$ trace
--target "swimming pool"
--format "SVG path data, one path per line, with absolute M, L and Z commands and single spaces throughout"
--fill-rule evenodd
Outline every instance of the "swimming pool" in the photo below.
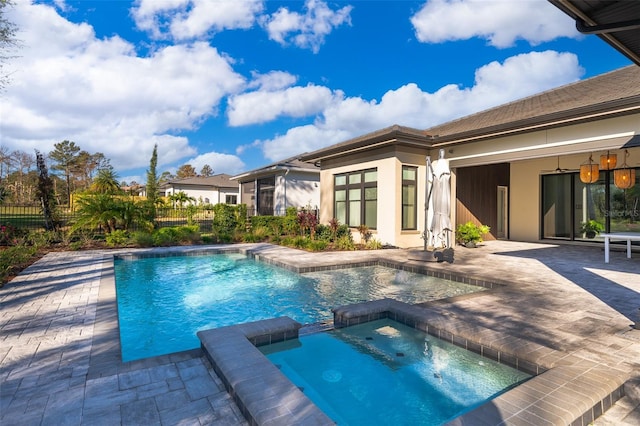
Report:
M 389 319 L 383 319 L 341 329 L 303 336 L 297 339 L 260 347 L 261 352 L 270 360 L 321 409 L 339 425 L 361 425 L 382 424 L 405 425 L 441 425 L 493 398 L 508 389 L 528 379 L 530 375 L 486 358 Z
M 484 288 L 378 266 L 298 274 L 285 269 L 255 261 L 239 253 L 196 256 L 179 256 L 126 259 L 116 259 L 114 263 L 122 357 L 126 361 L 191 349 L 199 347 L 196 331 L 206 329 L 286 315 L 303 324 L 331 321 L 331 309 L 338 306 L 389 297 L 410 303 L 415 303 L 479 291 Z

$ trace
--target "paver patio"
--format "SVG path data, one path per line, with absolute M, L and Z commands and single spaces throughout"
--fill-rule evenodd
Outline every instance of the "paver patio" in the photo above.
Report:
M 105 283 L 113 279 L 109 261 L 113 254 L 130 250 L 50 253 L 0 290 L 0 342 L 0 425 L 189 424 L 241 425 L 247 423 L 200 349 L 128 363 L 120 362 L 114 292 Z M 492 241 L 477 249 L 456 248 L 454 263 L 428 263 L 426 267 L 507 284 L 477 296 L 428 304 L 426 309 L 456 321 L 488 329 L 507 340 L 513 337 L 552 349 L 572 359 L 607 369 L 623 381 L 640 377 L 640 331 L 632 326 L 640 320 L 640 253 L 628 260 L 623 251 L 612 251 L 610 263 L 605 264 L 602 248 L 581 246 Z M 234 246 L 252 250 L 262 258 L 302 268 L 316 266 L 383 260 L 405 264 L 422 263 L 410 260 L 406 250 L 335 253 L 311 253 L 263 244 Z M 637 395 L 624 398 L 595 423 L 602 425 L 640 425 L 640 400 Z M 631 395 L 638 387 L 627 386 Z

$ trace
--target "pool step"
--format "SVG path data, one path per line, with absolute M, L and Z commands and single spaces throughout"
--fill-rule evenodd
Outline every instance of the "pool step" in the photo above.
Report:
M 593 422 L 593 426 L 635 426 L 640 425 L 640 378 L 636 378 L 625 383 L 624 388 L 625 396 L 619 400 L 608 410 L 600 417 Z

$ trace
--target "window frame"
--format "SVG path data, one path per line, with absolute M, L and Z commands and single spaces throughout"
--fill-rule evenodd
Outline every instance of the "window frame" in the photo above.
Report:
M 401 231 L 413 231 L 417 230 L 417 215 L 418 177 L 418 167 L 416 166 L 403 165 L 401 171 L 402 175 L 401 184 Z M 405 198 L 405 188 L 407 188 L 411 185 L 413 185 L 413 196 L 414 204 L 409 204 Z M 405 209 L 412 208 L 413 212 L 413 226 L 409 226 L 405 221 L 405 217 L 409 217 L 405 214 Z M 405 170 L 412 170 L 414 173 L 414 180 L 404 179 Z
M 351 228 L 355 228 L 363 224 L 373 230 L 377 229 L 377 203 L 378 199 L 377 188 L 378 177 L 377 176 L 377 168 L 369 168 L 367 169 L 347 172 L 334 175 L 334 217 L 347 225 Z M 372 201 L 375 206 L 375 211 L 370 213 L 374 213 L 375 219 L 375 224 L 366 224 L 367 214 L 367 206 L 371 206 Z M 355 206 L 355 202 L 359 203 L 357 215 L 358 215 L 360 224 L 351 224 L 350 218 L 352 206 Z M 375 180 L 371 181 L 366 181 L 367 174 L 375 171 L 376 175 Z M 359 198 L 351 200 L 349 196 L 350 191 L 357 191 Z M 344 195 L 339 201 L 337 195 L 338 191 L 344 191 Z M 344 218 L 338 217 L 337 211 L 343 210 Z M 375 198 L 371 198 L 371 189 L 375 189 Z M 338 184 L 339 180 L 345 183 Z M 358 181 L 355 183 L 349 183 L 352 181 Z

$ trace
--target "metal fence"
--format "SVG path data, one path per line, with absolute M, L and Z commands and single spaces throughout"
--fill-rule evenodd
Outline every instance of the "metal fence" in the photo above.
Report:
M 198 210 L 195 212 L 189 211 L 185 208 L 179 208 L 167 207 L 167 208 L 156 208 L 156 226 L 161 227 L 184 226 L 190 222 L 189 215 L 191 215 L 191 222 L 199 225 L 202 232 L 210 232 L 212 229 L 214 215 L 213 210 Z M 45 230 L 45 225 L 44 217 L 39 206 L 12 205 L 0 205 L 0 225 L 10 225 L 16 228 L 31 230 Z M 69 229 L 78 218 L 78 215 L 73 208 L 66 207 L 59 207 L 56 212 L 56 216 L 62 229 Z M 135 226 L 132 230 L 136 231 Z

